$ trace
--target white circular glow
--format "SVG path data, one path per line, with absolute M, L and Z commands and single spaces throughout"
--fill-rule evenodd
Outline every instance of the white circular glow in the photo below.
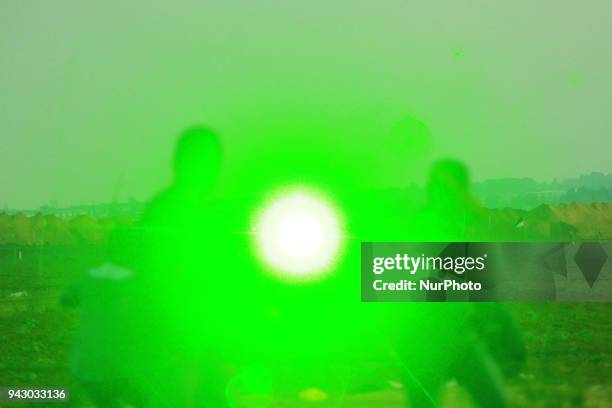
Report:
M 263 259 L 280 277 L 292 280 L 311 280 L 322 276 L 329 270 L 338 253 L 341 241 L 339 221 L 331 206 L 322 199 L 314 194 L 302 191 L 296 191 L 282 196 L 273 201 L 261 211 L 255 225 L 256 243 Z

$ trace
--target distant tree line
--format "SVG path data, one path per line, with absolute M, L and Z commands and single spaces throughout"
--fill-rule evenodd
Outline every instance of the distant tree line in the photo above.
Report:
M 29 217 L 23 214 L 11 215 L 0 213 L 0 245 L 14 244 L 21 245 L 77 245 L 81 244 L 102 245 L 106 242 L 111 231 L 116 226 L 133 222 L 128 218 L 109 217 L 101 218 L 95 218 L 83 215 L 70 219 L 61 218 L 54 215 L 48 215 L 39 214 Z
M 509 178 L 488 180 L 483 182 L 474 183 L 473 188 L 483 205 L 489 208 L 504 208 L 531 209 L 543 204 L 556 205 L 566 203 L 593 203 L 600 202 L 607 203 L 612 202 L 612 174 L 606 174 L 598 172 L 594 172 L 589 174 L 559 182 L 555 180 L 551 182 L 538 182 L 530 178 Z

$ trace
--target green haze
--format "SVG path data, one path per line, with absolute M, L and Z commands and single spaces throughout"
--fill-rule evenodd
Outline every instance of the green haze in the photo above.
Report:
M 531 177 L 538 180 L 572 177 L 593 171 L 609 172 L 611 83 L 609 2 L 561 3 L 550 0 L 536 4 L 524 1 L 493 5 L 484 1 L 419 4 L 395 0 L 360 2 L 187 1 L 178 5 L 112 1 L 94 5 L 61 0 L 52 2 L 4 1 L 0 7 L 0 137 L 0 205 L 28 209 L 55 200 L 64 205 L 148 198 L 170 180 L 170 155 L 178 132 L 194 123 L 206 123 L 219 130 L 227 150 L 222 189 L 228 193 L 267 187 L 273 178 L 327 179 L 332 170 L 344 187 L 401 186 L 413 181 L 422 183 L 430 164 L 442 156 L 459 157 L 471 166 L 475 180 L 503 177 Z M 393 130 L 405 117 L 423 124 L 398 133 Z M 262 159 L 275 165 L 265 166 L 270 177 L 257 173 Z

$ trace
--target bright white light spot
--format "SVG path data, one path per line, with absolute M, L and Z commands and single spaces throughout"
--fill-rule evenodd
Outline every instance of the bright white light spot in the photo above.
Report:
M 311 192 L 297 191 L 279 197 L 261 211 L 255 225 L 256 243 L 263 259 L 280 277 L 292 280 L 311 280 L 320 277 L 329 270 L 338 253 L 341 241 L 339 221 L 331 206 Z
M 276 232 L 278 241 L 280 245 L 280 249 L 295 257 L 306 257 L 316 255 L 316 252 L 320 250 L 324 239 L 324 232 L 319 220 L 306 212 L 298 212 L 294 214 L 289 214 L 279 221 Z

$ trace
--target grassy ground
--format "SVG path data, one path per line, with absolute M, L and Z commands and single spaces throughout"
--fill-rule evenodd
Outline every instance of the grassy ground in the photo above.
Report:
M 521 304 L 509 305 L 523 331 L 529 352 L 528 364 L 518 378 L 510 381 L 508 387 L 513 407 L 610 407 L 612 399 L 612 326 L 610 322 L 612 304 L 595 303 L 591 304 Z M 46 311 L 21 313 L 0 319 L 2 352 L 0 359 L 0 383 L 12 386 L 62 386 L 72 388 L 71 406 L 88 406 L 87 398 L 70 377 L 68 366 L 71 340 L 75 325 L 75 314 L 55 308 Z M 399 384 L 391 383 L 386 389 L 348 395 L 343 405 L 349 407 L 402 407 L 404 403 Z M 305 390 L 301 394 L 287 395 L 275 402 L 275 406 L 323 406 L 335 399 L 332 390 Z M 450 384 L 444 389 L 441 401 L 442 407 L 471 406 L 468 396 L 454 384 Z M 256 396 L 247 396 L 241 399 L 249 405 L 261 399 Z
M 612 303 L 541 303 L 537 304 L 508 304 L 510 311 L 515 317 L 524 335 L 528 351 L 528 363 L 518 378 L 508 381 L 508 390 L 513 407 L 612 407 Z M 70 406 L 81 407 L 88 406 L 87 396 L 70 376 L 69 367 L 71 344 L 76 325 L 76 313 L 58 306 L 58 296 L 65 284 L 90 263 L 97 262 L 99 254 L 92 253 L 88 261 L 68 262 L 66 253 L 55 257 L 40 258 L 13 271 L 20 279 L 8 278 L 4 262 L 0 282 L 0 386 L 45 387 L 68 387 L 71 391 Z M 401 407 L 405 405 L 400 384 L 382 381 L 380 389 L 366 392 L 352 392 L 343 400 L 342 407 Z M 275 401 L 274 406 L 328 406 L 339 397 L 332 390 L 306 389 L 288 393 Z M 451 383 L 444 390 L 440 401 L 443 407 L 471 407 L 469 397 L 456 385 Z M 240 398 L 249 405 L 268 396 L 246 395 Z M 32 287 L 23 297 L 10 295 L 26 284 Z M 385 366 L 381 368 L 377 377 L 386 377 Z M 74 265 L 70 270 L 58 268 L 67 264 Z M 388 370 L 388 380 L 393 380 L 393 370 Z

